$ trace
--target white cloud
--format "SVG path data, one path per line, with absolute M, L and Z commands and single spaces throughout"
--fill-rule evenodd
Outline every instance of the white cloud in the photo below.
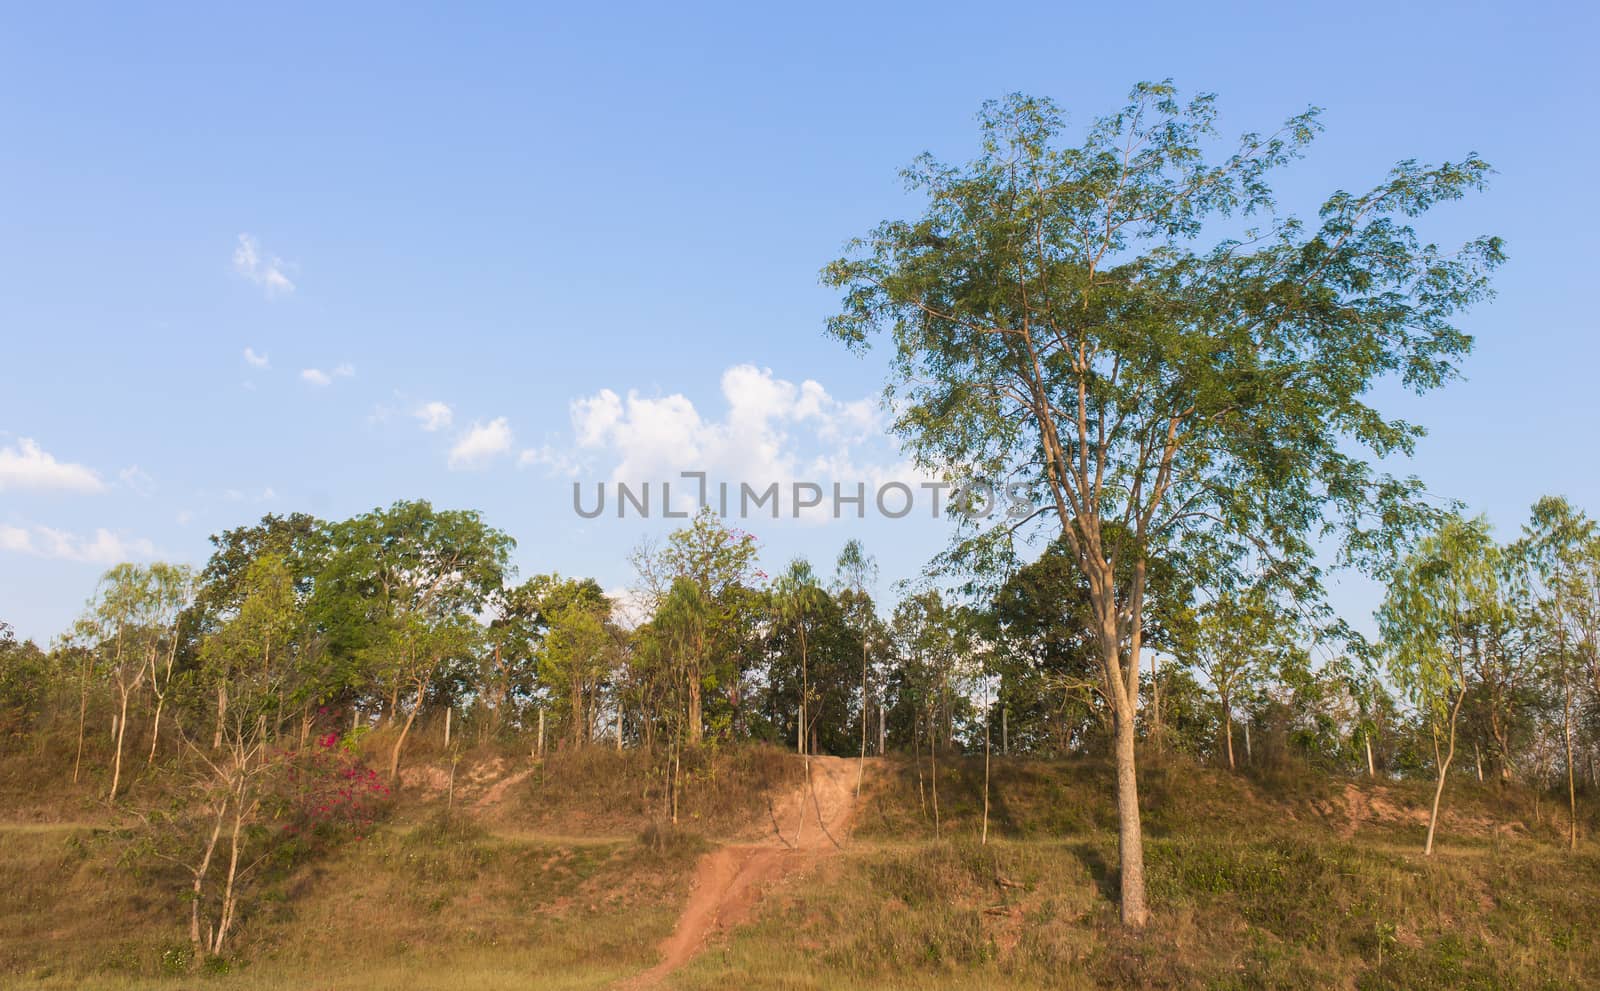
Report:
M 136 464 L 123 469 L 118 473 L 121 484 L 141 496 L 148 497 L 156 490 L 155 479 Z
M 413 411 L 413 416 L 421 422 L 422 429 L 430 432 L 434 432 L 447 428 L 452 424 L 454 414 L 452 408 L 447 404 L 441 401 L 431 401 L 421 405 Z
M 518 465 L 524 467 L 539 465 L 545 466 L 550 474 L 569 477 L 577 477 L 582 473 L 584 466 L 583 462 L 569 454 L 547 444 L 539 447 L 525 449 L 519 454 Z
M 857 482 L 865 482 L 870 493 L 879 482 L 921 478 L 903 459 L 884 428 L 878 405 L 872 398 L 838 401 L 817 381 L 792 382 L 776 377 L 771 370 L 745 364 L 726 369 L 719 384 L 725 410 L 720 418 L 706 416 L 683 394 L 649 397 L 630 390 L 625 399 L 608 388 L 571 404 L 575 449 L 612 465 L 610 481 L 671 483 L 674 502 L 692 505 L 697 494 L 694 481 L 680 478 L 680 472 L 704 471 L 710 485 L 726 481 L 735 500 L 742 481 L 760 491 L 776 481 L 786 493 L 794 482 L 816 482 L 831 496 L 831 482 L 839 482 L 849 495 Z M 557 473 L 572 473 L 576 454 L 542 448 L 523 452 L 522 464 L 545 464 Z
M 270 363 L 268 355 L 264 353 L 258 353 L 251 347 L 246 346 L 243 352 L 243 356 L 247 363 L 254 367 L 262 369 L 266 369 L 270 368 Z
M 26 552 L 31 549 L 31 538 L 26 530 L 15 526 L 0 524 L 0 550 L 19 552 Z
M 192 522 L 194 515 L 192 510 L 185 509 L 178 512 L 175 518 L 177 524 L 181 526 L 185 526 Z
M 341 363 L 330 373 L 317 368 L 306 368 L 301 371 L 300 378 L 313 386 L 324 387 L 331 385 L 335 378 L 342 378 L 353 377 L 355 373 L 353 365 L 346 363 Z
M 11 489 L 31 489 L 88 492 L 102 491 L 105 486 L 96 472 L 83 465 L 58 461 L 30 438 L 21 438 L 15 446 L 0 447 L 0 491 Z
M 249 234 L 241 233 L 233 257 L 233 265 L 236 272 L 262 288 L 268 298 L 294 292 L 295 286 L 285 273 L 286 264 L 277 256 L 264 254 L 255 238 Z
M 155 556 L 155 548 L 150 541 L 143 539 L 126 539 L 105 528 L 98 528 L 92 537 L 84 537 L 69 532 L 35 524 L 31 529 L 0 524 L 0 549 L 45 558 L 108 565 L 135 559 L 147 559 Z
M 513 443 L 513 434 L 505 417 L 499 417 L 486 424 L 477 421 L 463 434 L 459 437 L 450 452 L 448 463 L 451 469 L 470 469 L 483 467 L 496 458 L 509 452 Z

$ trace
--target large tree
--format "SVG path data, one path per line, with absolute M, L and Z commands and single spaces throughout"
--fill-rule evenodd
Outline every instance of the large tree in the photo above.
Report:
M 1319 127 L 1315 110 L 1293 117 L 1271 135 L 1245 134 L 1234 150 L 1218 152 L 1213 97 L 1182 103 L 1170 83 L 1136 86 L 1125 109 L 1093 122 L 1080 142 L 1068 144 L 1062 113 L 1051 101 L 1017 95 L 983 107 L 981 155 L 963 166 L 921 157 L 905 176 L 928 200 L 920 218 L 883 223 L 826 268 L 823 278 L 846 294 L 829 330 L 854 348 L 885 328 L 893 337 L 895 426 L 919 464 L 933 472 L 1022 484 L 1041 495 L 1051 535 L 1061 535 L 1090 587 L 1101 680 L 1113 713 L 1123 921 L 1141 927 L 1147 916 L 1135 756 L 1135 724 L 1149 557 L 1185 538 L 1204 535 L 1221 546 L 1259 544 L 1284 562 L 1308 560 L 1319 531 L 1339 526 L 1351 555 L 1372 553 L 1383 536 L 1413 520 L 1416 484 L 1377 473 L 1366 459 L 1409 451 L 1420 428 L 1384 417 L 1367 399 L 1374 384 L 1391 377 L 1420 392 L 1448 381 L 1471 341 L 1453 322 L 1460 309 L 1488 293 L 1487 273 L 1502 259 L 1500 240 L 1484 236 L 1451 251 L 1423 242 L 1406 219 L 1482 185 L 1490 168 L 1475 156 L 1433 168 L 1405 160 L 1367 193 L 1335 192 L 1309 225 L 1277 211 L 1268 174 L 1297 157 Z
M 478 512 L 437 510 L 425 501 L 400 501 L 386 509 L 377 509 L 332 527 L 328 568 L 318 577 L 316 611 L 336 642 L 361 658 L 388 696 L 388 718 L 401 726 L 390 757 L 390 780 L 397 779 L 403 746 L 427 696 L 428 690 L 448 660 L 470 656 L 480 632 L 475 620 L 512 571 L 508 558 L 516 543 L 504 533 L 486 525 Z

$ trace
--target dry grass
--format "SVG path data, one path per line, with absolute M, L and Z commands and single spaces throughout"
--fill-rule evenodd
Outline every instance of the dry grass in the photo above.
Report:
M 1143 777 L 1153 924 L 1144 935 L 1130 936 L 1115 921 L 1116 846 L 1107 767 L 1095 761 L 995 763 L 991 843 L 980 847 L 981 764 L 945 762 L 940 779 L 942 838 L 934 840 L 911 763 L 888 763 L 874 777 L 846 853 L 771 891 L 755 920 L 668 980 L 677 989 L 1260 988 L 1578 988 L 1600 986 L 1600 948 L 1586 931 L 1600 892 L 1600 851 L 1590 842 L 1573 855 L 1556 844 L 1560 823 L 1532 823 L 1532 796 L 1521 790 L 1454 780 L 1436 857 L 1420 857 L 1421 831 L 1409 814 L 1427 794 L 1423 784 L 1368 785 L 1283 772 L 1266 778 L 1151 760 Z M 602 988 L 650 966 L 685 897 L 695 861 L 713 836 L 727 835 L 765 810 L 761 786 L 791 781 L 790 761 L 770 750 L 733 751 L 687 764 L 681 829 L 662 828 L 650 764 L 608 751 L 557 758 L 518 782 L 491 811 L 472 807 L 470 790 L 446 819 L 441 796 L 418 789 L 403 794 L 396 817 L 366 838 L 272 878 L 223 966 L 190 972 L 181 893 L 170 877 L 124 863 L 125 835 L 80 824 L 106 813 L 93 799 L 67 790 L 36 800 L 29 821 L 0 826 L 0 986 L 51 989 L 391 989 Z M 14 791 L 23 772 L 0 767 Z

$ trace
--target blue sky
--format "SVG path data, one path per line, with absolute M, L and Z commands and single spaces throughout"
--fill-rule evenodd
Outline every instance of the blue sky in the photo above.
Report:
M 1598 20 L 1590 5 L 1322 5 L 1080 7 L 1060 4 L 963 5 L 534 9 L 529 5 L 424 11 L 398 5 L 12 6 L 0 27 L 0 441 L 0 619 L 43 639 L 68 625 L 104 567 L 122 555 L 203 561 L 207 534 L 274 512 L 304 510 L 335 519 L 404 497 L 479 509 L 518 540 L 520 570 L 593 574 L 614 589 L 628 583 L 627 551 L 661 522 L 578 520 L 570 510 L 570 483 L 695 459 L 716 470 L 810 473 L 818 463 L 871 478 L 898 477 L 897 454 L 864 413 L 883 379 L 879 360 L 852 358 L 820 333 L 835 300 L 815 275 L 849 237 L 910 208 L 895 171 L 922 150 L 960 160 L 975 150 L 974 113 L 982 100 L 1016 90 L 1055 96 L 1079 122 L 1115 107 L 1134 81 L 1172 76 L 1182 88 L 1220 93 L 1225 131 L 1265 128 L 1313 103 L 1326 108 L 1327 133 L 1280 185 L 1286 204 L 1308 214 L 1329 190 L 1369 185 L 1395 160 L 1483 154 L 1500 172 L 1488 194 L 1441 210 L 1425 229 L 1442 240 L 1499 232 L 1510 246 L 1497 301 L 1467 318 L 1480 343 L 1461 383 L 1421 401 L 1397 395 L 1389 408 L 1432 428 L 1413 467 L 1436 488 L 1513 530 L 1537 495 L 1555 491 L 1600 510 L 1589 427 L 1596 419 L 1597 318 L 1585 291 L 1595 275 L 1597 133 L 1581 113 L 1600 87 L 1590 48 Z M 878 521 L 757 527 L 771 568 L 804 551 L 825 569 L 846 538 L 862 536 L 890 579 L 911 573 L 943 544 L 940 524 Z M 1357 581 L 1335 591 L 1335 604 L 1358 619 L 1374 596 Z

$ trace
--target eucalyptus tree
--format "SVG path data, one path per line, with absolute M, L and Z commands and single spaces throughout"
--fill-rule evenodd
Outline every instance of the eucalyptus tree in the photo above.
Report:
M 179 651 L 182 644 L 181 629 L 194 597 L 195 577 L 191 568 L 185 565 L 173 565 L 158 562 L 149 566 L 147 594 L 150 632 L 145 639 L 146 662 L 149 672 L 150 689 L 155 699 L 148 764 L 153 762 L 157 754 L 164 708 L 171 690 Z
M 823 272 L 846 295 L 829 331 L 855 349 L 886 328 L 893 338 L 895 427 L 920 466 L 942 477 L 981 477 L 1038 492 L 1045 532 L 1063 538 L 1089 585 L 1101 681 L 1113 713 L 1123 921 L 1141 927 L 1147 918 L 1135 756 L 1135 725 L 1149 558 L 1202 533 L 1219 544 L 1260 545 L 1283 561 L 1304 562 L 1322 531 L 1339 529 L 1346 558 L 1366 561 L 1393 531 L 1417 520 L 1416 483 L 1380 474 L 1366 459 L 1408 453 L 1421 429 L 1386 417 L 1369 402 L 1372 385 L 1390 377 L 1420 392 L 1447 382 L 1472 342 L 1453 322 L 1462 308 L 1489 293 L 1488 272 L 1503 259 L 1500 240 L 1486 236 L 1449 250 L 1424 242 L 1407 219 L 1483 185 L 1490 167 L 1475 156 L 1432 168 L 1405 160 L 1365 193 L 1334 192 L 1310 225 L 1277 210 L 1268 176 L 1300 154 L 1320 127 L 1315 109 L 1291 118 L 1271 134 L 1245 134 L 1232 151 L 1217 152 L 1215 99 L 1207 95 L 1182 103 L 1170 83 L 1137 85 L 1124 109 L 1093 122 L 1079 143 L 1067 143 L 1063 114 L 1052 101 L 1015 95 L 982 108 L 982 152 L 968 165 L 946 165 L 924 155 L 905 174 L 928 201 L 920 218 L 882 223 Z M 1009 518 L 968 547 L 989 551 L 1024 524 Z
M 813 748 L 809 744 L 815 729 L 814 693 L 811 682 L 810 657 L 813 630 L 824 607 L 826 595 L 808 562 L 797 557 L 773 584 L 771 598 L 775 621 L 795 635 L 799 650 L 799 697 L 796 732 L 797 753 L 808 756 Z
M 1495 543 L 1483 518 L 1468 520 L 1452 516 L 1397 566 L 1390 578 L 1390 587 L 1378 613 L 1390 675 L 1415 707 L 1432 742 L 1436 779 L 1423 854 L 1431 855 L 1445 782 L 1456 752 L 1459 716 L 1469 691 L 1477 653 L 1483 650 L 1482 629 L 1495 621 L 1504 606 L 1501 590 L 1501 550 Z
M 877 615 L 867 586 L 876 580 L 878 571 L 875 559 L 867 553 L 859 540 L 851 539 L 843 548 L 836 562 L 835 587 L 844 603 L 847 616 L 859 635 L 861 650 L 860 745 L 856 793 L 859 797 L 864 773 L 868 731 L 868 714 L 870 697 L 868 681 L 871 647 L 877 627 Z
M 931 797 L 935 835 L 940 834 L 941 822 L 938 794 L 938 753 L 952 748 L 956 710 L 965 696 L 967 676 L 975 675 L 968 662 L 973 658 L 976 636 L 984 624 L 974 611 L 949 604 L 937 589 L 928 589 L 907 596 L 896 606 L 890 625 L 899 661 L 903 700 L 912 708 L 912 748 L 921 786 L 921 738 L 926 737 L 930 762 Z
M 703 635 L 678 642 L 693 653 L 678 659 L 687 694 L 687 741 L 694 746 L 703 739 L 706 722 L 705 690 L 729 689 L 736 694 L 742 673 L 738 668 L 754 586 L 763 577 L 757 566 L 757 544 L 752 534 L 724 525 L 713 511 L 703 508 L 688 525 L 673 532 L 661 547 L 642 546 L 632 557 L 645 601 L 652 613 L 668 599 L 681 579 L 696 586 Z
M 163 679 L 158 695 L 162 700 L 171 671 L 170 658 L 176 650 L 177 624 L 186 600 L 186 578 L 182 570 L 160 564 L 148 566 L 122 562 L 104 573 L 84 617 L 78 623 L 79 636 L 101 656 L 101 667 L 109 673 L 116 692 L 118 706 L 114 730 L 114 751 L 109 800 L 116 800 L 120 787 L 123 756 L 132 699 L 153 678 Z
M 1561 726 L 1569 797 L 1569 847 L 1577 848 L 1576 776 L 1574 755 L 1575 689 L 1584 654 L 1593 656 L 1600 598 L 1595 591 L 1600 588 L 1600 528 L 1564 498 L 1546 496 L 1536 502 L 1519 545 L 1527 563 L 1532 595 L 1532 613 L 1544 631 L 1545 668 L 1560 687 Z

